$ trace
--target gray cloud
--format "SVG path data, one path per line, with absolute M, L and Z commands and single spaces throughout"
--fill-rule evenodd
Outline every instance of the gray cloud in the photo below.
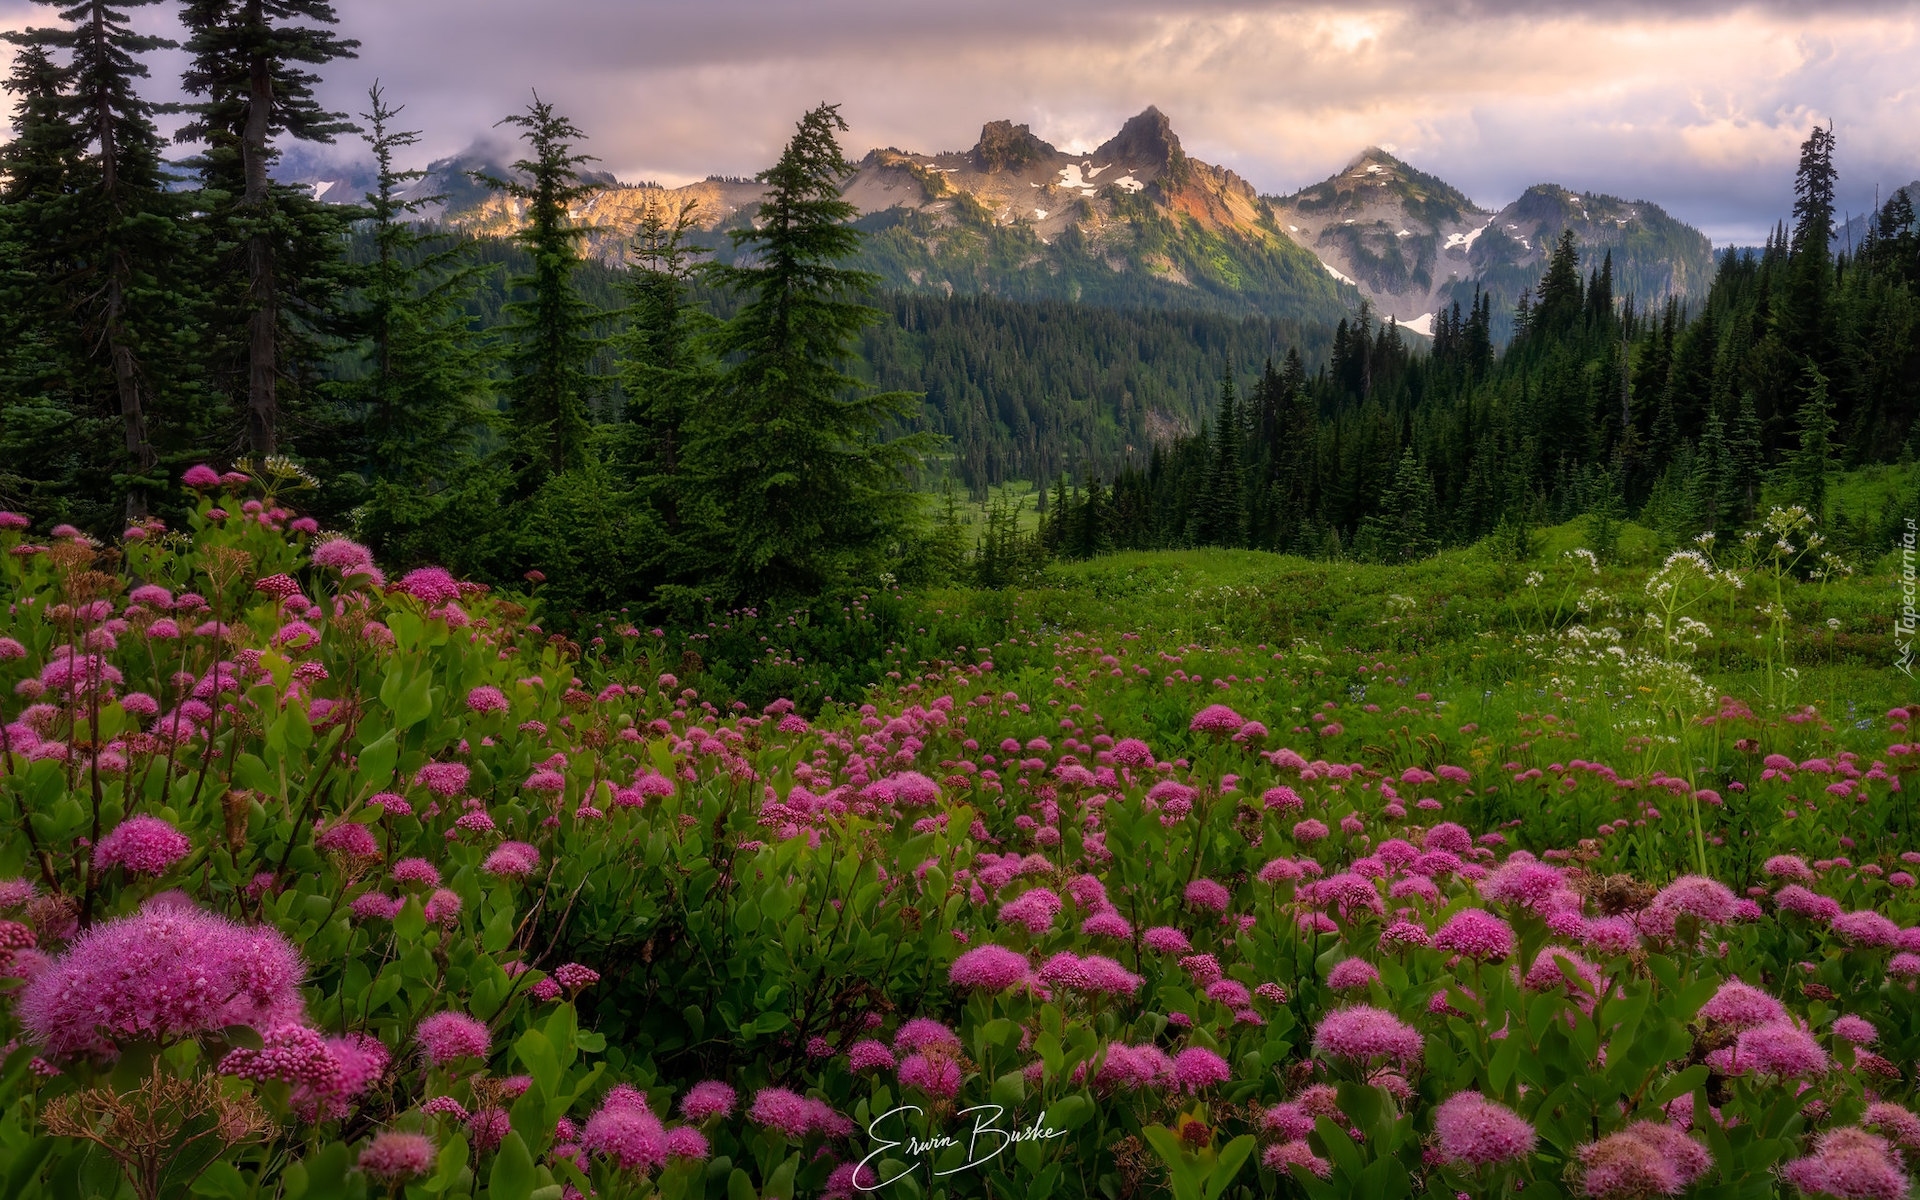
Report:
M 1911 3 L 1824 3 L 1813 17 L 1799 4 L 1632 0 L 1552 5 L 1501 0 L 1382 0 L 1374 6 L 1240 0 L 974 0 L 968 3 L 861 0 L 340 0 L 344 31 L 363 42 L 360 59 L 328 67 L 326 96 L 335 107 L 358 111 L 369 81 L 382 78 L 433 156 L 461 150 L 538 87 L 592 135 L 589 149 L 623 177 L 677 179 L 752 172 L 770 160 L 801 109 L 822 99 L 843 102 L 855 154 L 874 144 L 933 150 L 970 146 L 983 120 L 1009 116 L 1059 144 L 1095 145 L 1148 102 L 1162 107 L 1195 155 L 1233 167 L 1264 191 L 1286 192 L 1325 176 L 1367 143 L 1380 143 L 1492 205 L 1542 180 L 1654 200 L 1723 241 L 1752 241 L 1788 210 L 1795 147 L 1813 122 L 1832 120 L 1840 133 L 1845 205 L 1858 211 L 1874 189 L 1920 176 L 1920 93 L 1910 67 L 1920 54 L 1920 17 Z M 50 8 L 0 0 L 0 27 L 50 17 Z M 176 56 L 155 62 L 156 83 L 177 77 Z

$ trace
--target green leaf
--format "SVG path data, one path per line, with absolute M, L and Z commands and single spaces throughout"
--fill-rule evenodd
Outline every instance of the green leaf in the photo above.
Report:
M 760 1200 L 746 1171 L 736 1167 L 731 1173 L 728 1180 L 728 1200 Z
M 516 1054 L 545 1093 L 550 1096 L 558 1094 L 562 1080 L 563 1071 L 551 1040 L 540 1030 L 529 1029 L 515 1043 Z
M 387 784 L 392 774 L 398 753 L 398 744 L 393 730 L 388 730 L 378 738 L 360 749 L 357 756 L 356 787 L 360 792 L 371 794 Z
M 1241 1135 L 1221 1150 L 1219 1160 L 1207 1177 L 1202 1188 L 1202 1200 L 1213 1200 L 1221 1195 L 1239 1172 L 1254 1148 L 1256 1139 L 1251 1135 Z
M 482 934 L 482 944 L 484 949 L 490 953 L 495 953 L 503 949 L 511 942 L 515 928 L 515 924 L 512 909 L 502 908 L 494 911 L 485 921 Z
M 404 730 L 426 719 L 432 710 L 431 677 L 424 671 L 399 693 L 396 702 L 389 706 L 394 714 L 396 730 Z
M 489 1177 L 489 1200 L 532 1200 L 538 1180 L 532 1159 L 524 1142 L 517 1131 L 509 1131 L 495 1155 Z

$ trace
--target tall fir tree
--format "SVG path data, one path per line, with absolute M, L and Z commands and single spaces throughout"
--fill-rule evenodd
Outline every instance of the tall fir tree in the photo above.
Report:
M 1198 513 L 1198 541 L 1206 545 L 1239 546 L 1244 544 L 1248 521 L 1242 465 L 1245 430 L 1230 367 L 1222 379 L 1219 405 L 1204 495 Z
M 183 277 L 192 249 L 183 227 L 186 210 L 170 188 L 152 105 L 140 96 L 136 85 L 149 74 L 142 56 L 176 46 L 171 40 L 134 31 L 128 12 L 158 0 L 81 0 L 58 13 L 65 26 L 29 29 L 21 38 L 66 54 L 68 82 L 60 97 L 66 123 L 78 134 L 80 151 L 62 221 L 68 304 L 65 315 L 83 336 L 87 356 L 74 372 L 80 401 L 118 414 L 122 448 L 114 475 L 128 516 L 145 515 L 152 491 L 166 488 L 153 426 L 159 399 L 166 397 L 169 411 L 189 405 L 192 369 L 179 350 L 193 301 Z M 175 453 L 191 453 L 197 447 L 174 445 Z M 176 431 L 193 428 L 189 420 L 176 422 Z
M 709 542 L 736 594 L 756 598 L 817 591 L 839 580 L 881 570 L 888 547 L 904 534 L 919 506 L 908 480 L 929 440 L 915 436 L 883 440 L 887 424 L 907 418 L 916 396 L 903 391 L 870 390 L 844 369 L 858 335 L 881 315 L 857 299 L 876 285 L 873 274 L 839 265 L 859 250 L 861 234 L 848 223 L 857 211 L 840 190 L 854 169 L 836 138 L 847 127 L 835 105 L 822 104 L 804 115 L 777 163 L 755 177 L 767 187 L 753 225 L 730 233 L 739 256 L 734 264 L 715 269 L 716 281 L 745 302 L 715 338 L 716 354 L 734 364 L 692 431 L 689 461 L 721 521 Z
M 88 527 L 101 525 L 117 507 L 108 497 L 110 464 L 98 453 L 109 432 L 95 412 L 88 411 L 76 378 L 86 350 L 68 313 L 71 305 L 67 215 L 80 172 L 84 135 L 67 120 L 66 94 L 69 75 L 44 44 L 26 39 L 17 51 L 5 87 L 13 99 L 13 137 L 0 151 L 0 212 L 7 253 L 0 258 L 0 434 L 0 498 L 10 507 Z
M 1809 361 L 1828 373 L 1832 368 L 1833 314 L 1830 309 L 1833 268 L 1831 250 L 1837 180 L 1833 159 L 1835 140 L 1832 130 L 1815 127 L 1803 143 L 1795 181 L 1794 223 L 1785 292 L 1777 321 L 1787 347 L 1802 361 Z
M 581 165 L 596 160 L 574 148 L 586 135 L 536 93 L 526 110 L 500 122 L 519 128 L 530 154 L 511 165 L 518 178 L 479 177 L 487 186 L 526 204 L 525 225 L 513 238 L 532 260 L 531 272 L 511 281 L 521 294 L 506 306 L 507 322 L 502 329 L 510 378 L 506 385 L 514 444 L 514 465 L 524 491 L 534 490 L 547 476 L 585 465 L 590 453 L 592 400 L 603 386 L 591 367 L 605 340 L 599 334 L 607 315 L 584 298 L 576 278 L 582 264 L 581 245 L 589 231 L 572 220 L 570 208 L 594 189 L 580 178 Z
M 339 19 L 329 0 L 186 0 L 182 12 L 191 62 L 182 82 L 200 100 L 192 106 L 196 116 L 177 136 L 206 143 L 202 174 L 244 256 L 245 291 L 239 305 L 245 320 L 245 445 L 255 453 L 274 454 L 282 444 L 282 380 L 301 369 L 288 345 L 289 324 L 298 308 L 313 310 L 314 268 L 319 268 L 318 292 L 336 294 L 342 279 L 328 274 L 323 250 L 317 259 L 315 241 L 326 244 L 340 233 L 336 216 L 289 189 L 275 185 L 270 174 L 282 137 L 325 144 L 355 129 L 343 114 L 325 110 L 313 94 L 320 77 L 308 68 L 355 55 L 359 43 L 332 32 Z
M 624 289 L 628 302 L 625 327 L 615 340 L 620 374 L 626 397 L 626 419 L 619 456 L 645 501 L 656 511 L 670 536 L 680 529 L 685 480 L 682 468 L 688 422 L 710 397 L 719 375 L 704 342 L 717 324 L 710 313 L 690 301 L 690 289 L 708 249 L 688 241 L 699 212 L 692 201 L 670 208 L 662 201 L 646 206 L 633 243 Z
M 1836 428 L 1828 379 L 1810 362 L 1805 369 L 1804 398 L 1797 414 L 1799 429 L 1797 447 L 1789 454 L 1785 465 L 1794 498 L 1819 522 L 1823 521 L 1829 479 L 1836 466 L 1833 435 Z
M 490 352 L 465 310 L 487 271 L 471 261 L 470 244 L 427 232 L 418 221 L 423 210 L 445 199 L 440 195 L 406 195 L 427 172 L 398 168 L 395 154 L 417 143 L 418 133 L 393 127 L 402 109 L 391 107 L 377 81 L 370 90 L 364 135 L 376 167 L 375 189 L 366 195 L 373 259 L 365 266 L 356 300 L 365 357 L 365 375 L 347 388 L 360 444 L 356 457 L 364 495 L 358 527 L 374 547 L 393 560 L 414 561 L 432 553 L 418 539 L 450 497 L 454 481 L 469 462 L 490 415 Z

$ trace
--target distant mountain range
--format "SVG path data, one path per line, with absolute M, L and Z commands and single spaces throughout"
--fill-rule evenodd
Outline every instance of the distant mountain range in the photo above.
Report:
M 1263 196 L 1237 174 L 1188 156 L 1165 114 L 1150 106 L 1090 154 L 1065 153 L 1009 120 L 988 122 L 971 149 L 930 154 L 889 148 L 867 152 L 843 190 L 869 234 L 862 262 L 894 290 L 1071 301 L 1109 307 L 1188 308 L 1331 323 L 1368 298 L 1380 314 L 1424 334 L 1436 313 L 1484 288 L 1503 323 L 1521 292 L 1537 283 L 1553 240 L 1571 227 L 1588 268 L 1612 253 L 1615 292 L 1645 304 L 1703 291 L 1712 274 L 1712 249 L 1706 237 L 1653 204 L 1540 184 L 1497 211 L 1483 208 L 1455 188 L 1377 148 L 1368 149 L 1334 176 L 1286 197 Z M 574 217 L 592 228 L 592 252 L 618 263 L 647 205 L 694 205 L 701 236 L 725 259 L 731 252 L 726 233 L 753 220 L 762 187 L 749 180 L 716 176 L 682 187 L 623 183 L 603 174 Z M 505 170 L 481 155 L 435 162 L 420 194 L 445 194 L 441 220 L 479 235 L 505 235 L 522 217 L 514 203 L 474 182 L 468 172 Z M 359 200 L 366 179 L 308 169 L 289 180 L 310 183 L 321 199 Z
M 1381 311 L 1424 333 L 1434 314 L 1458 300 L 1465 309 L 1477 287 L 1491 293 L 1496 314 L 1508 314 L 1522 291 L 1537 284 L 1555 240 L 1568 228 L 1574 231 L 1585 267 L 1593 268 L 1611 254 L 1615 295 L 1631 296 L 1643 304 L 1706 289 L 1712 275 L 1711 243 L 1704 235 L 1650 203 L 1538 184 L 1496 212 L 1480 207 L 1453 187 L 1376 148 L 1369 148 L 1333 177 L 1274 202 L 1288 235 L 1314 251 L 1330 270 L 1355 283 Z

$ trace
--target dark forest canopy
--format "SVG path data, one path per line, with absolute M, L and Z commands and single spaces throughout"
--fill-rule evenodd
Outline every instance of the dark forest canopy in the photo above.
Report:
M 1725 256 L 1704 299 L 1642 311 L 1616 298 L 1611 260 L 1582 261 L 1571 232 L 1513 312 L 1476 297 L 1437 317 L 1430 345 L 1361 309 L 1330 329 L 1289 319 L 877 291 L 882 278 L 859 268 L 864 233 L 838 189 L 850 172 L 831 105 L 808 113 L 763 181 L 769 197 L 718 266 L 696 242 L 685 212 L 648 212 L 621 271 L 584 259 L 570 209 L 589 161 L 580 131 L 540 98 L 507 120 L 526 145 L 512 178 L 479 182 L 509 191 L 529 217 L 512 241 L 454 239 L 425 224 L 394 153 L 411 143 L 399 107 L 376 93 L 357 123 L 313 104 L 314 68 L 353 49 L 327 34 L 332 9 L 313 0 L 286 7 L 290 26 L 246 27 L 248 8 L 209 2 L 192 6 L 195 159 L 173 169 L 138 85 L 157 42 L 80 3 L 59 27 L 14 35 L 13 136 L 0 155 L 0 506 L 116 538 L 127 520 L 177 514 L 184 467 L 284 455 L 279 477 L 324 524 L 366 540 L 394 566 L 432 560 L 502 583 L 539 571 L 562 614 L 813 594 L 878 578 L 997 577 L 991 559 L 1020 540 L 1003 512 L 983 541 L 912 495 L 949 489 L 979 497 L 1009 479 L 1044 482 L 1052 499 L 1037 556 L 1214 544 L 1391 561 L 1581 513 L 1637 518 L 1674 540 L 1744 527 L 1769 480 L 1818 513 L 1835 470 L 1913 456 L 1920 399 L 1920 235 L 1908 195 L 1896 192 L 1851 253 L 1833 254 L 1833 134 L 1817 129 L 1802 150 L 1793 215 L 1759 252 Z M 264 176 L 286 139 L 368 138 L 381 170 L 363 207 L 328 206 Z

